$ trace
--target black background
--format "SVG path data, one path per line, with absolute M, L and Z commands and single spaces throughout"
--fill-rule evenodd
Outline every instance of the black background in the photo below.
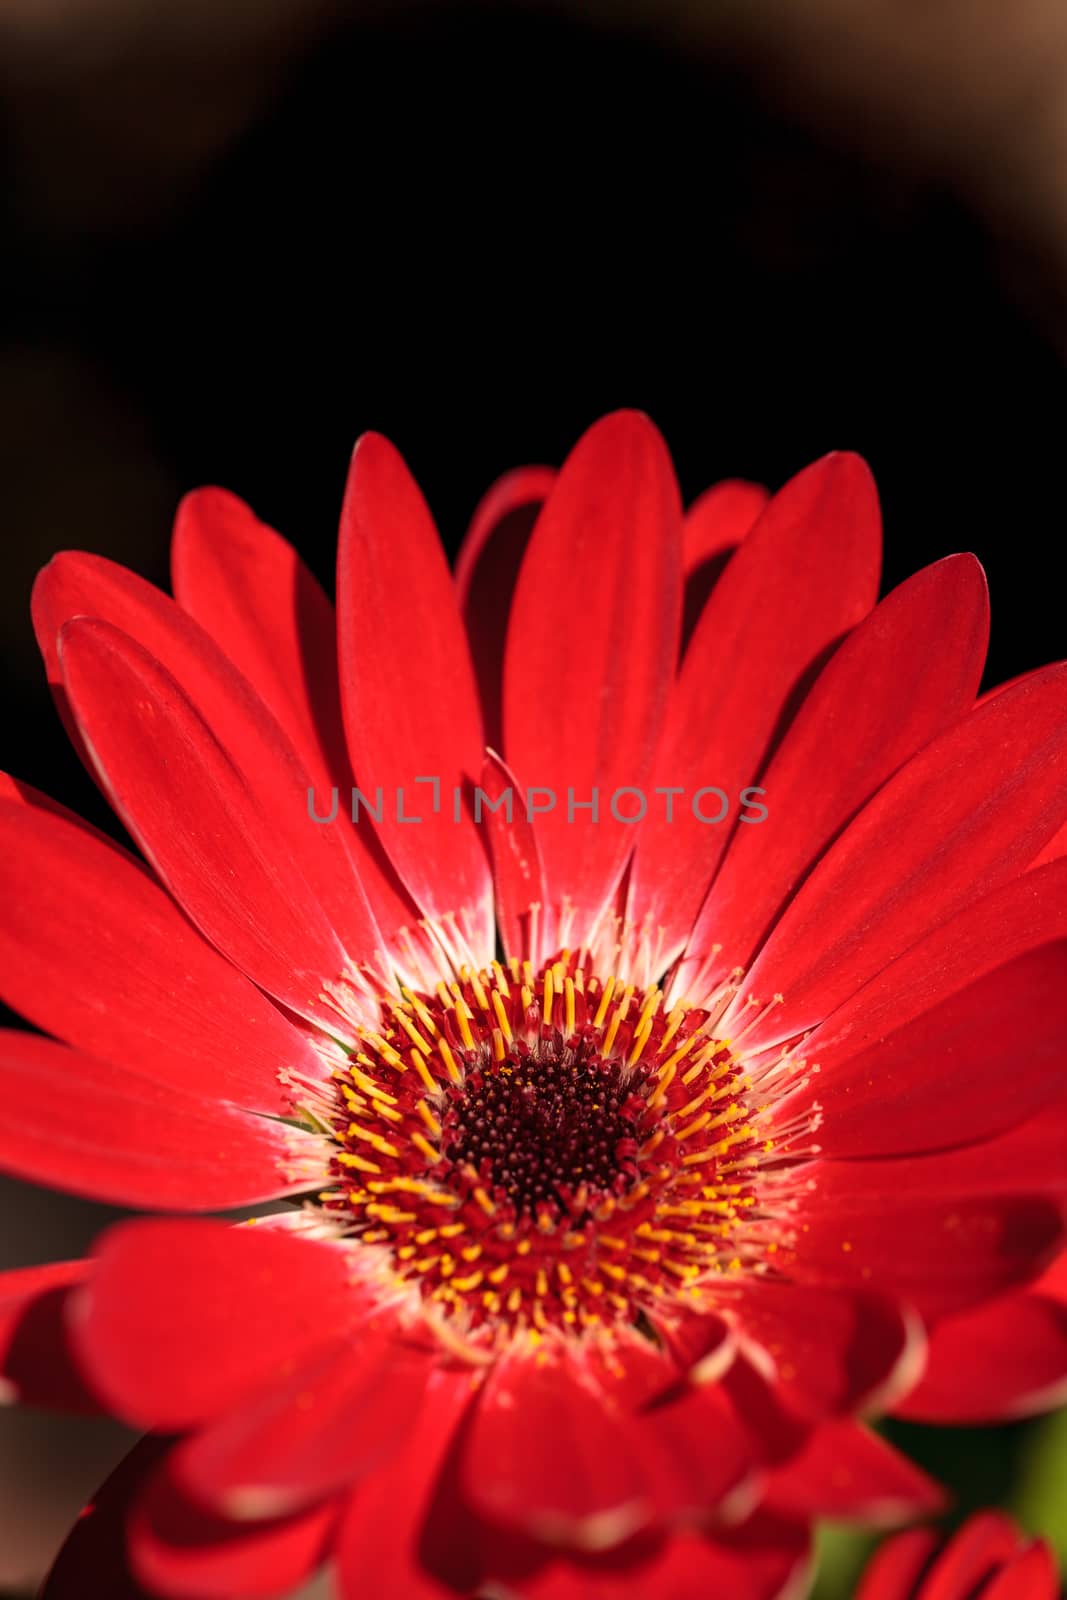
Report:
M 589 421 L 621 403 L 646 408 L 668 436 L 687 499 L 719 476 L 742 475 L 773 485 L 829 448 L 856 448 L 870 459 L 884 499 L 887 585 L 953 549 L 974 549 L 989 570 L 995 616 L 989 683 L 1061 653 L 1057 572 L 1065 395 L 1060 361 L 1002 285 L 995 240 L 948 193 L 802 132 L 736 74 L 654 43 L 528 14 L 464 10 L 400 23 L 339 27 L 292 69 L 249 127 L 180 196 L 106 227 L 54 227 L 16 165 L 11 175 L 5 320 L 15 380 L 29 363 L 31 403 L 9 382 L 4 404 L 9 464 L 0 479 L 0 533 L 11 556 L 5 604 L 8 769 L 103 817 L 50 715 L 26 615 L 31 570 L 56 549 L 75 546 L 108 552 L 164 583 L 170 514 L 182 490 L 212 480 L 237 490 L 288 536 L 330 586 L 337 512 L 350 446 L 364 427 L 388 432 L 410 460 L 452 550 L 481 491 L 498 472 L 521 461 L 558 462 Z M 62 405 L 32 401 L 56 361 L 65 387 Z M 582 596 L 560 594 L 578 623 Z

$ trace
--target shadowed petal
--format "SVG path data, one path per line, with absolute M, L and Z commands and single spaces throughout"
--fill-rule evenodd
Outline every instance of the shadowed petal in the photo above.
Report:
M 551 947 L 552 933 L 546 921 L 549 914 L 544 887 L 544 873 L 535 828 L 526 815 L 521 788 L 501 759 L 490 749 L 483 766 L 480 785 L 494 810 L 487 807 L 482 820 L 492 851 L 497 920 L 506 956 L 531 959 L 536 971 Z
M 733 1310 L 742 1347 L 754 1344 L 773 1364 L 778 1395 L 799 1413 L 814 1418 L 831 1413 L 883 1408 L 892 1395 L 913 1382 L 923 1358 L 922 1330 L 895 1303 L 874 1291 L 830 1292 L 753 1276 L 729 1286 L 722 1303 Z
M 182 1494 L 172 1470 L 173 1456 L 160 1467 L 134 1503 L 127 1522 L 128 1559 L 133 1573 L 156 1594 L 180 1600 L 283 1600 L 313 1574 L 328 1554 L 340 1506 L 329 1501 L 288 1517 L 240 1524 L 217 1516 Z
M 515 469 L 497 480 L 480 500 L 455 560 L 455 584 L 480 690 L 487 744 L 499 749 L 503 741 L 501 705 L 505 643 L 513 593 L 532 528 L 557 475 L 553 468 L 531 466 Z
M 405 1600 L 440 1600 L 457 1592 L 450 1583 L 435 1575 L 433 1505 L 438 1479 L 472 1399 L 471 1380 L 465 1372 L 438 1371 L 427 1390 L 421 1426 L 409 1438 L 405 1448 L 356 1489 L 342 1525 L 337 1548 L 337 1568 L 342 1600 L 366 1600 L 366 1596 L 403 1596 Z M 480 1552 L 469 1549 L 464 1537 L 471 1525 L 449 1516 L 444 1532 L 447 1561 L 459 1560 L 474 1571 L 473 1583 L 481 1578 Z
M 86 1600 L 86 1574 L 92 1573 L 97 1592 L 111 1600 L 153 1600 L 131 1572 L 127 1548 L 127 1514 L 167 1451 L 168 1441 L 147 1437 L 134 1446 L 90 1499 L 63 1544 L 41 1588 L 38 1600 Z
M 682 649 L 686 648 L 702 611 L 730 556 L 756 523 L 770 497 L 762 486 L 742 480 L 724 480 L 705 490 L 686 510 L 683 527 L 683 557 L 685 588 Z
M 92 1267 L 88 1261 L 78 1260 L 16 1270 L 0 1274 L 0 1403 L 11 1402 L 57 1410 L 93 1413 L 101 1409 L 95 1396 L 87 1389 L 79 1369 L 66 1326 L 66 1305 L 70 1291 L 84 1281 Z
M 1067 1399 L 1067 1256 L 1060 1256 L 1050 1268 L 1023 1291 L 1012 1293 L 938 1322 L 930 1332 L 926 1367 L 917 1386 L 895 1407 L 896 1414 L 918 1421 L 954 1425 L 992 1422 L 1049 1411 Z

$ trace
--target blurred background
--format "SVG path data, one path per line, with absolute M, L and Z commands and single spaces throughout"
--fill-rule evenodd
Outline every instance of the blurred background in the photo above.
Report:
M 669 437 L 687 498 L 718 477 L 740 474 L 775 486 L 812 457 L 841 446 L 866 454 L 881 485 L 887 528 L 887 585 L 953 549 L 974 549 L 990 573 L 995 620 L 988 683 L 1064 655 L 1060 563 L 1067 377 L 1067 7 L 1046 0 L 607 0 L 469 4 L 318 0 L 0 0 L 3 249 L 0 306 L 0 616 L 6 768 L 112 826 L 52 714 L 27 616 L 31 576 L 60 547 L 98 550 L 165 583 L 170 517 L 183 490 L 211 480 L 234 488 L 291 538 L 329 586 L 339 499 L 352 441 L 368 426 L 391 434 L 421 480 L 451 549 L 488 480 L 518 461 L 556 462 L 595 415 L 623 403 L 648 409 Z M 29 1595 L 81 1501 L 126 1446 L 112 1426 L 0 1413 L 0 1595 Z M 960 1505 L 1004 1503 L 1030 1527 L 1067 1545 L 1067 1424 L 1063 1418 L 962 1433 L 896 1427 L 894 1436 L 956 1490 Z M 0 1267 L 81 1252 L 111 1213 L 11 1183 L 4 1185 Z M 858 1542 L 831 1531 L 819 1587 L 822 1600 L 848 1595 Z

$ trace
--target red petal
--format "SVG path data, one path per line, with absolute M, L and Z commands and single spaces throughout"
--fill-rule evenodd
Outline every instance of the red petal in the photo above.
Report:
M 617 1351 L 617 1360 L 589 1366 L 580 1380 L 600 1387 L 602 1410 L 618 1419 L 617 1446 L 635 1452 L 659 1518 L 675 1524 L 697 1518 L 705 1520 L 737 1517 L 738 1492 L 750 1504 L 750 1481 L 760 1453 L 752 1430 L 717 1377 L 733 1359 L 734 1345 L 727 1325 L 716 1317 L 695 1318 L 683 1323 L 676 1340 L 667 1340 L 672 1361 L 668 1363 L 646 1342 L 628 1344 Z M 688 1370 L 680 1374 L 674 1365 L 681 1356 Z
M 175 1431 L 209 1419 L 248 1400 L 267 1382 L 283 1382 L 330 1339 L 359 1323 L 363 1304 L 350 1279 L 346 1250 L 261 1226 L 230 1227 L 207 1221 L 134 1221 L 109 1229 L 99 1246 L 94 1277 L 72 1304 L 74 1337 L 91 1382 L 117 1413 L 138 1425 Z
M 549 898 L 557 907 L 568 897 L 579 917 L 569 943 L 582 944 L 613 892 L 633 844 L 634 826 L 615 820 L 610 808 L 617 790 L 646 786 L 677 658 L 682 594 L 680 508 L 672 467 L 663 440 L 648 419 L 635 412 L 618 412 L 602 419 L 583 436 L 567 460 L 534 529 L 514 597 L 507 640 L 504 691 L 505 758 L 529 786 L 550 790 L 555 808 L 536 817 Z M 589 803 L 598 790 L 599 816 L 569 806 Z M 618 812 L 630 815 L 633 796 L 619 799 Z
M 706 562 L 736 547 L 753 528 L 771 497 L 763 486 L 739 479 L 719 481 L 699 495 L 685 513 L 683 539 L 684 568 L 688 579 L 696 577 Z
M 1067 803 L 1067 666 L 1055 666 L 993 699 L 925 747 L 877 793 L 826 855 L 783 915 L 748 977 L 745 994 L 784 993 L 785 1003 L 768 1011 L 752 1030 L 748 1047 L 771 1045 L 819 1022 L 919 936 L 1024 869 L 1059 823 Z
M 476 591 L 481 590 L 484 602 L 493 608 L 502 601 L 505 614 L 529 528 L 525 530 L 517 552 L 514 545 L 519 530 L 508 522 L 517 512 L 535 512 L 547 497 L 558 475 L 556 469 L 548 466 L 530 465 L 513 469 L 499 477 L 483 495 L 474 512 L 455 561 L 455 582 L 461 609 L 465 615 Z M 503 561 L 512 581 L 503 583 L 491 581 L 483 563 L 494 570 Z
M 477 1582 L 481 1575 L 478 1553 L 456 1543 L 463 1538 L 464 1524 L 451 1517 L 442 1531 L 434 1526 L 433 1504 L 439 1476 L 472 1398 L 471 1383 L 467 1373 L 437 1371 L 427 1392 L 422 1424 L 400 1453 L 357 1488 L 340 1531 L 336 1560 L 342 1600 L 368 1600 L 369 1596 L 401 1600 L 434 1600 L 456 1593 L 450 1584 L 432 1575 L 435 1540 L 442 1532 L 448 1560 L 473 1565 Z
M 671 1538 L 662 1572 L 664 1588 L 654 1590 L 658 1600 L 693 1600 L 694 1595 L 730 1597 L 735 1600 L 784 1600 L 807 1593 L 813 1573 L 811 1539 L 808 1527 L 760 1509 L 736 1530 Z
M 210 488 L 189 493 L 179 506 L 172 547 L 173 584 L 177 601 L 222 647 L 277 720 L 314 784 L 319 812 L 331 809 L 327 799 L 334 785 L 344 797 L 334 827 L 343 831 L 359 878 L 380 928 L 389 936 L 413 919 L 414 907 L 398 883 L 368 818 L 352 826 L 350 799 L 353 782 L 341 716 L 334 608 L 315 578 L 286 539 L 258 519 L 247 505 L 226 490 Z M 170 660 L 160 658 L 181 679 Z
M 0 1402 L 15 1401 L 22 1404 L 76 1412 L 95 1412 L 100 1408 L 81 1378 L 64 1318 L 69 1291 L 85 1279 L 91 1267 L 87 1261 L 72 1261 L 0 1273 Z
M 943 1314 L 986 1299 L 1036 1275 L 1063 1243 L 1064 1227 L 1057 1207 L 1042 1198 L 965 1192 L 952 1184 L 945 1156 L 935 1155 L 892 1161 L 821 1162 L 811 1169 L 811 1191 L 803 1196 L 803 1220 L 791 1245 L 779 1251 L 784 1270 L 804 1281 L 832 1285 L 851 1284 L 901 1296 L 926 1316 Z M 1017 1187 L 1026 1189 L 1026 1175 L 1019 1175 Z M 920 1168 L 927 1167 L 925 1193 Z
M 677 1313 L 673 1307 L 661 1318 L 653 1318 L 658 1337 L 680 1369 L 694 1383 L 714 1382 L 728 1369 L 736 1353 L 736 1343 L 732 1328 L 720 1315 L 712 1314 Z
M 748 1429 L 757 1446 L 763 1464 L 778 1465 L 791 1459 L 802 1446 L 810 1431 L 810 1421 L 801 1418 L 793 1408 L 787 1406 L 780 1385 L 757 1368 L 750 1354 L 742 1352 L 723 1376 L 721 1383 L 738 1417 Z
M 821 1071 L 813 1085 L 822 1116 L 817 1135 L 821 1154 L 830 1158 L 886 1156 L 937 1149 L 991 1137 L 1028 1119 L 1063 1092 L 1063 1047 L 1067 1036 L 1067 940 L 1026 953 L 944 1000 L 934 1008 L 855 1055 Z
M 244 1529 L 219 1520 L 183 1499 L 160 1462 L 168 1442 L 148 1437 L 134 1448 L 88 1504 L 63 1546 L 41 1592 L 40 1600 L 86 1600 L 87 1593 L 111 1600 L 149 1600 L 150 1595 L 192 1600 L 239 1600 L 243 1597 L 287 1595 L 320 1564 L 328 1549 L 337 1508 L 327 1505 L 301 1517 Z M 132 1567 L 149 1587 L 143 1587 Z
M 233 967 L 208 945 L 138 863 L 80 820 L 0 800 L 0 899 L 6 907 L 0 926 L 0 989 L 6 1002 L 35 1023 L 85 1051 L 189 1091 L 263 1110 L 288 1111 L 292 1097 L 277 1081 L 282 1065 L 314 1077 L 322 1071 L 320 1060 L 303 1036 Z
M 512 470 L 494 483 L 478 504 L 456 559 L 455 584 L 480 689 L 487 743 L 495 747 L 502 745 L 502 691 L 504 650 L 511 602 L 525 550 L 538 514 L 558 475 L 553 468 L 533 466 Z
M 356 959 L 364 959 L 377 948 L 378 932 L 358 882 L 344 827 L 312 825 L 309 816 L 311 776 L 272 714 L 211 637 L 167 596 L 129 571 L 101 557 L 64 552 L 39 574 L 33 593 L 34 620 L 45 661 L 62 709 L 84 725 L 75 708 L 63 703 L 71 695 L 58 635 L 74 616 L 92 616 L 112 625 L 142 648 L 179 687 L 269 813 L 276 850 L 288 849 L 329 917 L 338 938 Z M 94 725 L 77 728 L 87 747 L 94 747 L 106 712 L 95 704 Z M 89 755 L 89 768 L 99 778 L 99 761 Z M 326 797 L 319 795 L 316 809 L 327 810 Z
M 486 809 L 481 823 L 486 829 L 492 854 L 497 920 L 506 956 L 530 959 L 537 971 L 549 947 L 545 920 L 547 913 L 543 868 L 535 829 L 526 814 L 522 790 L 502 760 L 492 751 L 488 751 L 479 784 L 493 806 L 503 805 L 500 811 Z
M 977 697 L 977 705 L 982 705 L 1018 684 L 1044 669 L 1029 669 L 1021 673 L 1014 675 L 1001 683 L 986 690 Z
M 938 1322 L 929 1335 L 927 1362 L 920 1381 L 895 1408 L 897 1414 L 917 1421 L 952 1425 L 991 1423 L 1053 1409 L 1067 1398 L 1067 1304 L 1040 1293 L 1040 1280 L 1027 1291 L 1011 1294 Z
M 932 1530 L 919 1528 L 900 1533 L 882 1544 L 864 1569 L 854 1600 L 917 1600 L 916 1591 L 918 1583 L 938 1543 L 937 1536 Z
M 144 1438 L 126 1457 L 85 1507 L 45 1582 L 39 1600 L 85 1600 L 86 1594 L 106 1595 L 107 1600 L 149 1600 L 149 1595 L 173 1595 L 174 1600 L 225 1600 L 287 1594 L 323 1562 L 337 1513 L 333 1506 L 319 1507 L 305 1516 L 244 1529 L 221 1520 L 184 1500 L 160 1460 L 168 1447 L 164 1439 Z
M 1067 1307 L 1067 1252 L 1056 1258 L 1032 1286 L 1033 1290 Z
M 532 1576 L 521 1590 L 525 1600 L 691 1600 L 719 1595 L 726 1600 L 779 1600 L 806 1593 L 810 1580 L 811 1551 L 808 1530 L 800 1524 L 758 1512 L 739 1528 L 710 1535 L 687 1530 L 666 1539 L 641 1538 L 622 1550 L 605 1555 L 557 1559 Z
M 333 773 L 333 782 L 344 781 L 348 767 L 340 716 L 333 607 L 320 585 L 285 538 L 261 521 L 241 499 L 223 489 L 204 488 L 184 496 L 176 517 L 171 554 L 174 591 L 178 604 L 212 636 L 270 709 L 308 767 Z
M 336 1340 L 286 1383 L 274 1384 L 237 1411 L 220 1419 L 177 1450 L 173 1472 L 193 1498 L 239 1520 L 286 1515 L 348 1486 L 379 1467 L 403 1447 L 424 1402 L 431 1367 L 427 1354 L 407 1348 L 389 1331 Z
M 341 1032 L 345 1021 L 323 991 L 326 980 L 336 983 L 348 969 L 348 956 L 309 883 L 287 849 L 276 813 L 262 803 L 252 781 L 238 771 L 174 679 L 136 644 L 106 623 L 81 618 L 65 625 L 61 645 L 63 669 L 72 706 L 116 810 L 187 914 L 234 963 L 292 1010 Z M 375 947 L 368 942 L 355 953 L 369 959 Z M 304 822 L 308 833 L 321 839 L 323 832 Z
M 489 1374 L 470 1427 L 463 1454 L 461 1481 L 465 1498 L 480 1514 L 550 1543 L 603 1549 L 621 1542 L 652 1517 L 653 1499 L 638 1447 L 636 1425 L 602 1393 L 586 1385 L 567 1361 L 540 1364 L 520 1358 L 501 1359 Z
M 715 1383 L 697 1387 L 681 1385 L 674 1394 L 644 1408 L 637 1419 L 637 1445 L 655 1488 L 659 1515 L 674 1523 L 700 1518 L 727 1518 L 732 1508 L 728 1498 L 738 1489 L 747 1489 L 758 1461 L 753 1440 L 725 1391 Z
M 752 1277 L 733 1286 L 723 1304 L 733 1311 L 742 1347 L 755 1344 L 773 1366 L 778 1394 L 799 1414 L 817 1418 L 832 1412 L 882 1409 L 890 1395 L 913 1382 L 922 1361 L 922 1334 L 894 1303 L 873 1292 L 841 1293 Z
M 922 1600 L 969 1600 L 991 1575 L 1020 1550 L 1022 1539 L 1018 1530 L 1008 1517 L 997 1511 L 987 1511 L 971 1517 L 951 1540 L 936 1560 L 923 1586 Z
M 1067 1200 L 1067 1167 L 1062 1158 L 1067 1144 L 1067 1096 L 1046 1107 L 1041 1113 L 998 1137 L 938 1153 L 896 1159 L 892 1165 L 900 1187 L 922 1205 L 929 1196 L 938 1206 L 945 1196 L 980 1196 L 1047 1195 L 1062 1204 Z M 890 1164 L 884 1161 L 831 1163 L 827 1164 L 854 1173 L 888 1172 Z M 879 1176 L 872 1180 L 876 1189 L 884 1180 Z
M 1052 861 L 1061 859 L 1067 852 L 1067 824 L 1056 832 L 1035 858 L 1031 866 L 1031 870 L 1043 866 Z
M 697 498 L 685 513 L 683 528 L 683 560 L 685 579 L 683 651 L 687 646 L 703 608 L 729 557 L 755 524 L 770 498 L 763 486 L 741 480 L 726 480 L 712 486 Z
M 306 1152 L 315 1167 L 322 1165 L 319 1142 L 283 1124 L 206 1100 L 36 1035 L 0 1029 L 0 1090 L 6 1111 L 0 1129 L 0 1168 L 18 1177 L 111 1204 L 166 1210 L 222 1210 L 271 1200 L 308 1189 L 310 1179 L 298 1159 Z
M 1058 1600 L 1061 1592 L 1057 1562 L 1050 1546 L 1042 1541 L 1033 1544 L 1013 1557 L 1000 1573 L 982 1590 L 982 1600 Z
M 875 488 L 866 467 L 856 456 L 829 456 L 797 476 L 772 500 L 716 586 L 693 634 L 671 701 L 655 769 L 655 787 L 682 787 L 669 823 L 665 807 L 651 810 L 639 838 L 633 869 L 631 916 L 665 928 L 665 959 L 678 951 L 688 934 L 738 814 L 741 789 L 754 784 L 800 686 L 837 640 L 867 614 L 877 598 L 880 554 L 880 525 Z M 711 784 L 726 794 L 730 811 L 721 823 L 701 822 L 693 812 L 694 795 Z M 708 817 L 723 804 L 717 797 L 698 802 Z
M 318 1568 L 329 1553 L 339 1507 L 329 1502 L 288 1518 L 242 1525 L 217 1517 L 183 1496 L 173 1475 L 173 1455 L 158 1470 L 136 1502 L 128 1519 L 128 1544 L 130 1567 L 151 1592 L 175 1600 L 257 1600 L 288 1596 Z
M 820 1063 L 822 1072 L 829 1076 L 837 1066 L 892 1031 L 927 1013 L 938 1003 L 1022 953 L 1050 941 L 1067 937 L 1067 866 L 1066 862 L 1012 879 L 933 930 L 881 970 L 843 1004 L 804 1042 L 805 1057 Z
M 889 1526 L 942 1511 L 945 1497 L 939 1486 L 886 1441 L 850 1419 L 825 1422 L 810 1434 L 807 1443 L 785 1466 L 775 1469 L 770 1475 L 763 1504 L 778 1512 L 803 1518 L 822 1516 L 840 1520 L 853 1520 L 876 1526 Z
M 349 753 L 358 781 L 371 799 L 379 785 L 385 791 L 382 819 L 376 826 L 398 873 L 424 913 L 439 919 L 465 908 L 474 919 L 470 931 L 479 965 L 493 954 L 490 880 L 481 834 L 463 808 L 455 821 L 454 792 L 458 786 L 465 800 L 482 769 L 484 739 L 475 678 L 449 569 L 426 503 L 398 452 L 381 435 L 365 434 L 353 455 L 341 518 L 337 589 L 342 702 Z M 398 812 L 397 789 L 407 804 Z M 421 816 L 418 825 L 399 818 Z
M 328 1550 L 337 1507 L 327 1505 L 299 1517 L 248 1528 L 222 1521 L 186 1501 L 169 1477 L 166 1461 L 159 1465 L 168 1442 L 149 1437 L 135 1446 L 86 1507 L 64 1545 L 42 1589 L 40 1600 L 85 1600 L 88 1593 L 112 1600 L 149 1600 L 150 1595 L 189 1600 L 222 1600 L 287 1595 L 320 1564 Z
M 98 831 L 59 802 L 31 785 L 0 770 L 0 802 L 13 802 L 21 807 L 47 812 L 72 824 L 80 826 L 95 837 L 103 837 Z M 131 861 L 136 859 L 127 852 L 123 852 Z M 120 846 L 113 846 L 117 851 Z
M 705 967 L 705 977 L 748 965 L 770 927 L 826 846 L 855 812 L 902 763 L 970 708 L 982 670 L 988 636 L 988 601 L 984 573 L 972 556 L 954 556 L 927 568 L 898 587 L 867 616 L 837 650 L 819 676 L 760 781 L 768 814 L 762 822 L 739 825 L 689 939 L 690 958 L 678 984 L 696 990 L 701 959 L 714 943 L 722 948 Z

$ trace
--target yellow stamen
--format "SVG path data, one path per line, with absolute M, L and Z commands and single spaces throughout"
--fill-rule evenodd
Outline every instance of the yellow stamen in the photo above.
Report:
M 442 1130 L 441 1125 L 425 1101 L 419 1101 L 416 1108 L 417 1113 L 422 1119 L 429 1132 L 435 1140 L 440 1140 Z
M 460 1083 L 461 1075 L 450 1047 L 447 1042 L 442 1036 L 437 1043 L 438 1052 L 444 1064 L 450 1080 L 454 1083 Z
M 474 1039 L 469 1020 L 471 1014 L 465 1001 L 461 997 L 457 1002 L 455 1008 L 456 1021 L 465 1047 L 471 1050 L 474 1046 Z
M 569 1038 L 574 1032 L 576 1016 L 575 999 L 575 985 L 573 979 L 568 976 L 564 983 L 565 1009 L 565 1028 L 566 1034 Z
M 493 1009 L 496 1016 L 501 1034 L 509 1045 L 512 1041 L 512 1032 L 506 1009 L 501 995 L 495 988 L 492 994 Z
M 413 1047 L 410 1053 L 412 1062 L 419 1076 L 425 1087 L 430 1094 L 436 1094 L 440 1087 L 429 1071 L 428 1064 L 421 1050 L 417 1047 Z
M 440 1152 L 433 1147 L 420 1131 L 415 1130 L 411 1135 L 411 1143 L 415 1146 L 428 1162 L 435 1165 L 441 1158 Z
M 616 984 L 615 976 L 610 976 L 605 984 L 598 1008 L 594 1017 L 594 1026 L 599 1027 L 603 1024 Z

